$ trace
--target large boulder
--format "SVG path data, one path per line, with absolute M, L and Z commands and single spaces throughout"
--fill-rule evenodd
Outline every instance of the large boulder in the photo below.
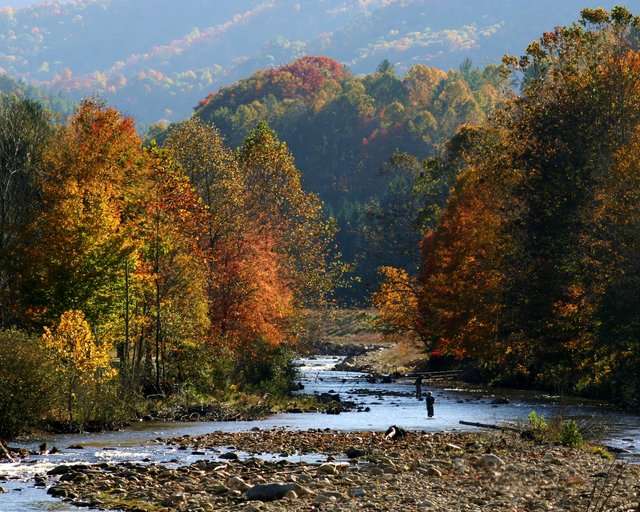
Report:
M 278 500 L 282 499 L 291 491 L 297 492 L 300 487 L 298 484 L 288 483 L 269 483 L 265 484 L 256 484 L 246 491 L 246 497 L 250 500 L 257 500 L 266 502 Z
M 367 454 L 366 450 L 358 448 L 352 447 L 348 447 L 345 451 L 346 456 L 351 459 L 355 459 L 358 458 L 363 457 Z
M 323 393 L 318 396 L 318 401 L 322 403 L 330 403 L 335 402 L 340 403 L 341 401 L 339 394 L 335 393 Z

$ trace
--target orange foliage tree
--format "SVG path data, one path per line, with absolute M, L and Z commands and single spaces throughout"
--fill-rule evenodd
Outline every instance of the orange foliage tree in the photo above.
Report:
M 208 211 L 208 222 L 205 233 L 209 267 L 208 292 L 211 344 L 215 352 L 233 354 L 241 370 L 247 361 L 273 351 L 280 344 L 292 341 L 295 333 L 290 327 L 302 305 L 318 304 L 324 300 L 341 268 L 331 260 L 333 225 L 323 217 L 320 203 L 316 197 L 303 191 L 300 180 L 300 175 L 287 148 L 265 124 L 259 125 L 245 141 L 235 154 L 226 149 L 216 129 L 194 118 L 176 127 L 170 132 L 165 144 L 190 178 Z
M 417 331 L 416 321 L 418 313 L 417 307 L 419 290 L 417 280 L 411 277 L 406 270 L 392 267 L 381 267 L 378 272 L 384 277 L 379 290 L 372 294 L 372 304 L 380 311 L 380 319 L 379 328 L 388 336 L 394 338 L 408 335 L 413 338 Z
M 145 277 L 145 284 L 136 298 L 137 308 L 144 312 L 145 322 L 139 323 L 136 335 L 137 340 L 132 360 L 134 372 L 139 373 L 142 360 L 146 363 L 145 377 L 149 378 L 149 358 L 153 359 L 155 389 L 159 392 L 167 387 L 168 382 L 180 380 L 186 363 L 181 354 L 190 346 L 201 344 L 206 336 L 209 326 L 207 302 L 207 254 L 204 240 L 208 223 L 208 214 L 183 171 L 166 152 L 153 147 L 149 151 L 151 169 L 141 231 L 143 246 L 138 274 Z
M 492 132 L 468 128 L 460 133 L 454 142 L 459 148 L 463 169 L 457 179 L 450 198 L 435 227 L 422 241 L 423 265 L 421 278 L 422 288 L 419 301 L 421 333 L 429 348 L 440 353 L 454 355 L 459 358 L 471 357 L 484 361 L 504 362 L 516 349 L 500 338 L 500 327 L 502 323 L 502 299 L 504 259 L 511 250 L 507 240 L 501 238 L 501 233 L 515 205 L 511 202 L 509 194 L 514 185 L 514 178 L 509 168 L 510 159 L 486 161 L 487 155 L 496 154 L 507 147 L 506 133 L 496 130 Z

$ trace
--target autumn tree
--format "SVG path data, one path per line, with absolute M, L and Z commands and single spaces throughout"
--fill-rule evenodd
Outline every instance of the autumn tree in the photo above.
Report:
M 611 171 L 616 150 L 628 142 L 640 120 L 640 100 L 638 56 L 634 42 L 637 19 L 624 9 L 615 7 L 610 14 L 601 9 L 584 9 L 580 23 L 566 28 L 557 28 L 529 46 L 527 53 L 517 64 L 527 75 L 522 99 L 516 103 L 513 130 L 520 152 L 517 163 L 522 170 L 523 183 L 514 193 L 523 206 L 523 215 L 509 227 L 522 246 L 511 267 L 509 290 L 510 317 L 515 322 L 507 330 L 533 343 L 537 370 L 562 386 L 571 386 L 576 380 L 575 368 L 580 366 L 590 352 L 599 322 L 593 311 L 591 290 L 595 284 L 583 264 L 590 260 L 594 240 L 592 216 L 603 186 Z
M 203 123 L 195 117 L 171 129 L 164 146 L 182 167 L 202 201 L 207 213 L 204 242 L 207 250 L 208 274 L 208 312 L 211 328 L 209 336 L 212 353 L 246 354 L 248 360 L 253 352 L 251 346 L 258 337 L 276 345 L 286 337 L 282 329 L 283 320 L 290 312 L 290 306 L 282 307 L 278 305 L 282 299 L 287 305 L 291 295 L 278 276 L 281 269 L 273 251 L 273 244 L 269 230 L 257 233 L 257 223 L 245 206 L 250 193 L 241 167 L 232 151 L 226 148 L 222 139 L 214 127 Z
M 215 128 L 194 118 L 172 129 L 164 145 L 180 164 L 191 181 L 207 210 L 206 240 L 208 269 L 208 293 L 211 351 L 218 354 L 230 354 L 236 361 L 238 372 L 279 345 L 292 339 L 294 332 L 291 328 L 295 311 L 304 305 L 321 303 L 327 297 L 340 266 L 331 259 L 333 226 L 322 214 L 321 205 L 316 197 L 303 191 L 299 173 L 287 148 L 265 124 L 259 125 L 235 153 L 225 148 L 222 139 Z
M 63 313 L 58 323 L 52 328 L 46 327 L 42 339 L 43 349 L 51 359 L 61 386 L 60 391 L 64 400 L 69 423 L 77 420 L 76 411 L 80 412 L 81 416 L 80 420 L 84 422 L 90 417 L 96 405 L 97 391 L 98 386 L 112 378 L 116 372 L 111 368 L 108 347 L 97 341 L 82 311 L 72 310 Z
M 584 287 L 575 298 L 576 307 L 582 308 L 581 316 L 594 318 L 599 329 L 591 329 L 588 336 L 583 336 L 583 343 L 573 350 L 579 350 L 580 379 L 577 385 L 584 390 L 603 388 L 615 389 L 622 402 L 631 403 L 636 399 L 639 385 L 636 372 L 640 361 L 640 340 L 637 291 L 639 286 L 640 270 L 637 259 L 640 224 L 639 210 L 640 192 L 640 128 L 636 128 L 636 132 L 628 143 L 621 147 L 614 155 L 614 162 L 594 201 L 594 208 L 590 213 L 591 229 L 582 240 L 584 254 L 583 267 L 589 278 L 589 287 Z
M 171 128 L 163 146 L 172 153 L 176 161 L 181 167 L 205 206 L 209 210 L 208 243 L 211 248 L 227 233 L 238 229 L 242 223 L 241 214 L 243 181 L 240 170 L 232 151 L 226 147 L 225 142 L 217 128 L 203 122 L 197 117 L 192 118 Z
M 464 156 L 451 198 L 434 229 L 423 242 L 424 260 L 420 308 L 423 333 L 446 351 L 490 364 L 500 363 L 497 373 L 522 372 L 532 381 L 561 390 L 597 390 L 613 384 L 629 398 L 637 387 L 637 380 L 621 384 L 629 369 L 623 361 L 636 358 L 632 315 L 622 303 L 632 304 L 630 282 L 613 276 L 633 275 L 635 269 L 625 250 L 613 247 L 633 247 L 634 218 L 627 205 L 633 205 L 635 185 L 633 180 L 635 135 L 640 118 L 640 70 L 636 39 L 638 19 L 623 8 L 615 8 L 609 13 L 602 9 L 584 9 L 580 22 L 569 27 L 558 27 L 530 45 L 524 57 L 504 60 L 524 78 L 522 96 L 497 113 L 493 120 L 459 148 Z
M 147 384 L 153 383 L 156 392 L 162 392 L 171 385 L 185 380 L 186 365 L 191 364 L 183 355 L 189 352 L 189 347 L 201 344 L 206 337 L 209 326 L 207 295 L 207 254 L 203 241 L 209 221 L 209 217 L 186 175 L 168 153 L 153 146 L 148 150 L 151 169 L 148 177 L 147 196 L 140 222 L 140 239 L 143 244 L 137 273 L 142 283 L 133 299 L 133 306 L 142 319 L 132 337 L 136 340 L 131 361 L 133 374 L 142 376 Z
M 236 152 L 245 184 L 245 206 L 248 218 L 255 221 L 258 235 L 270 233 L 273 238 L 275 250 L 282 256 L 283 277 L 288 283 L 298 304 L 319 304 L 327 297 L 343 267 L 333 258 L 332 247 L 335 225 L 323 215 L 322 204 L 316 195 L 303 190 L 300 173 L 286 144 L 282 143 L 266 123 L 261 123 Z
M 418 280 L 410 275 L 406 270 L 392 267 L 380 267 L 379 272 L 383 278 L 379 290 L 372 294 L 372 304 L 380 312 L 380 318 L 377 327 L 387 336 L 392 338 L 409 336 L 414 339 L 418 339 L 419 330 L 417 325 L 419 289 Z
M 83 102 L 67 126 L 59 127 L 44 155 L 43 172 L 39 181 L 42 196 L 37 214 L 30 228 L 32 239 L 26 255 L 29 268 L 23 283 L 23 303 L 35 322 L 48 326 L 68 310 L 82 310 L 100 339 L 108 335 L 113 342 L 114 324 L 121 325 L 125 266 L 128 258 L 136 249 L 134 224 L 129 222 L 130 206 L 144 190 L 141 186 L 144 157 L 132 119 L 123 119 L 118 112 L 95 101 Z

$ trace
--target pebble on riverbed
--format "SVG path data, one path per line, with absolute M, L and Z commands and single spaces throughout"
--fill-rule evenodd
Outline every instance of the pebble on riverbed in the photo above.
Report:
M 409 432 L 404 440 L 390 441 L 381 433 L 371 432 L 342 433 L 321 431 L 293 432 L 276 429 L 237 433 L 214 433 L 203 436 L 168 440 L 172 444 L 206 447 L 213 450 L 233 446 L 240 452 L 258 455 L 266 452 L 300 454 L 300 461 L 269 462 L 253 457 L 242 460 L 201 460 L 189 466 L 174 469 L 157 464 L 139 465 L 130 463 L 72 466 L 53 471 L 55 481 L 49 491 L 52 495 L 97 507 L 133 511 L 185 511 L 280 510 L 285 507 L 288 512 L 319 510 L 351 510 L 357 507 L 373 510 L 485 511 L 586 510 L 598 500 L 606 500 L 607 510 L 640 511 L 640 466 L 613 462 L 587 452 L 534 444 L 509 433 L 436 433 Z M 301 461 L 304 454 L 322 454 L 326 461 L 319 464 Z M 348 458 L 345 454 L 356 450 L 360 459 Z

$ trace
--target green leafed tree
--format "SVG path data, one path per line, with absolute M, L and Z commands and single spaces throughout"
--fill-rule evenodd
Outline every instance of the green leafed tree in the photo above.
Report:
M 6 95 L 0 95 L 0 327 L 16 321 L 16 289 L 18 277 L 22 270 L 20 252 L 24 247 L 27 227 L 31 222 L 40 197 L 38 183 L 42 170 L 42 155 L 51 130 L 48 116 L 38 104 Z

